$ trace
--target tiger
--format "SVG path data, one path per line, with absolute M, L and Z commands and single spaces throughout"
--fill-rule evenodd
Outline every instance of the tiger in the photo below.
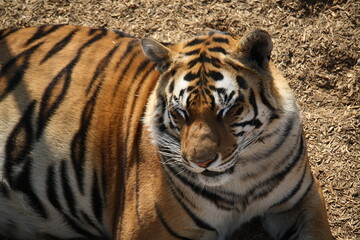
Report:
M 319 184 L 311 172 L 299 108 L 287 81 L 271 61 L 272 39 L 267 31 L 259 29 L 248 30 L 241 37 L 227 32 L 209 31 L 176 43 L 163 43 L 148 37 L 138 38 L 116 30 L 65 25 L 47 25 L 35 27 L 3 29 L 0 33 L 0 237 L 25 240 L 42 239 L 167 239 L 205 240 L 250 239 L 237 234 L 244 224 L 257 217 L 272 239 L 325 240 L 333 239 L 328 222 L 325 203 Z

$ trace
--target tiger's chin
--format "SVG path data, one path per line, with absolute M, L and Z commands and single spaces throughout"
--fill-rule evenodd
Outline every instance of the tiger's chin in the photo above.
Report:
M 203 184 L 207 186 L 211 186 L 212 187 L 216 186 L 220 186 L 224 184 L 230 180 L 231 175 L 232 174 L 227 171 L 223 172 L 218 172 L 206 170 L 198 174 L 198 180 Z

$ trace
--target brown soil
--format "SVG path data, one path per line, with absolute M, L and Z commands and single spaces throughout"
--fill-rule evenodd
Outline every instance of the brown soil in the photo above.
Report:
M 66 24 L 102 27 L 120 30 L 139 37 L 150 36 L 165 42 L 174 42 L 201 32 L 212 29 L 231 32 L 240 35 L 247 29 L 260 28 L 267 30 L 273 36 L 274 48 L 272 58 L 288 79 L 297 97 L 303 113 L 310 160 L 315 174 L 320 180 L 327 204 L 331 227 L 336 239 L 360 239 L 360 170 L 360 147 L 359 140 L 360 116 L 359 112 L 360 106 L 360 3 L 355 0 L 299 0 L 291 1 L 269 0 L 165 0 L 161 1 L 147 0 L 112 1 L 108 0 L 95 1 L 65 0 L 43 0 L 20 1 L 0 0 L 0 28 L 32 26 L 46 24 Z M 260 235 L 253 239 L 261 239 Z

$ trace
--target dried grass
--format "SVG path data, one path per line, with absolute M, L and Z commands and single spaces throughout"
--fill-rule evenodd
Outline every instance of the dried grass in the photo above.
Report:
M 320 180 L 328 206 L 328 211 L 331 227 L 336 239 L 360 239 L 360 223 L 359 196 L 360 152 L 359 135 L 360 119 L 359 115 L 360 101 L 360 57 L 360 33 L 359 22 L 360 4 L 355 0 L 290 1 L 270 0 L 265 1 L 255 0 L 171 0 L 89 1 L 70 0 L 64 1 L 51 0 L 45 1 L 12 1 L 0 0 L 0 28 L 64 23 L 75 25 L 103 27 L 120 30 L 140 37 L 151 36 L 164 42 L 174 42 L 201 32 L 212 29 L 227 31 L 240 35 L 247 29 L 258 27 L 269 31 L 273 37 L 275 49 L 273 55 L 274 61 L 289 80 L 303 110 L 304 122 L 310 157 L 314 172 Z M 253 239 L 261 239 L 254 236 Z

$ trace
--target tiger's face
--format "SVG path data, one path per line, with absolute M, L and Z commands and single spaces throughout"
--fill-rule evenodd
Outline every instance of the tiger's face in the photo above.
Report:
M 237 162 L 241 161 L 241 156 L 251 153 L 251 147 L 260 141 L 262 136 L 266 131 L 266 126 L 271 120 L 276 118 L 276 103 L 271 94 L 271 79 L 268 70 L 269 57 L 272 47 L 271 39 L 266 32 L 258 30 L 246 34 L 243 38 L 239 39 L 228 34 L 211 32 L 174 45 L 165 46 L 151 39 L 143 39 L 142 44 L 145 55 L 156 63 L 161 75 L 156 91 L 155 107 L 152 111 L 153 124 L 150 124 L 154 139 L 159 147 L 165 166 L 173 171 L 190 176 L 206 185 L 215 186 L 225 183 L 233 173 Z

